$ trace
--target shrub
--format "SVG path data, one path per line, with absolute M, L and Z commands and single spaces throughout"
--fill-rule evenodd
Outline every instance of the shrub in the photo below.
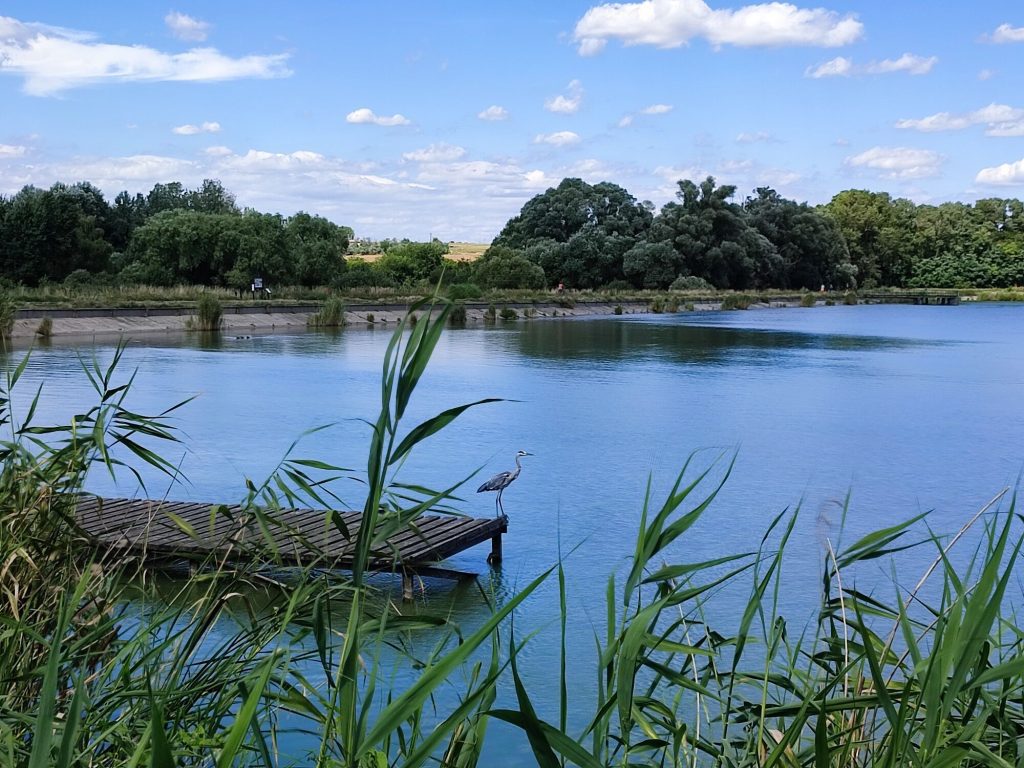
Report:
M 488 306 L 484 313 L 484 321 L 491 324 L 495 323 L 497 318 L 497 310 L 493 304 Z
M 852 306 L 859 304 L 859 297 L 855 291 L 847 291 L 843 297 L 843 301 L 844 305 Z
M 737 293 L 729 293 L 722 299 L 721 306 L 721 310 L 732 310 L 736 309 L 745 310 L 749 308 L 754 302 L 754 297 L 747 294 Z
M 665 302 L 665 311 L 669 313 L 677 313 L 679 310 L 679 301 L 674 298 L 668 298 Z
M 669 290 L 674 291 L 714 291 L 714 286 L 705 279 L 701 277 L 689 275 L 680 275 L 669 285 Z
M 469 299 L 477 299 L 482 295 L 482 291 L 480 287 L 474 283 L 457 283 L 449 286 L 447 290 L 447 296 L 454 302 L 463 301 Z
M 567 296 L 559 296 L 555 301 L 556 305 L 562 308 L 567 309 L 571 309 L 575 307 L 576 303 L 573 299 Z
M 650 301 L 649 308 L 650 312 L 658 314 L 662 313 L 664 310 L 663 300 L 658 296 Z
M 828 307 L 835 306 L 835 302 L 834 299 L 830 298 L 826 299 L 824 303 L 826 307 Z
M 52 335 L 52 319 L 49 317 L 43 317 L 40 322 L 35 332 L 38 337 L 45 338 L 50 338 Z
M 611 292 L 627 292 L 633 290 L 633 286 L 629 282 L 622 280 L 613 280 L 604 287 L 605 290 Z
M 615 315 L 622 315 L 623 313 L 623 308 L 621 304 L 617 304 L 614 308 L 615 309 L 613 311 Z
M 345 325 L 345 306 L 342 300 L 337 297 L 329 297 L 318 312 L 310 317 L 307 323 L 309 327 L 323 328 L 330 327 L 339 327 Z
M 203 293 L 196 302 L 196 314 L 189 326 L 194 330 L 205 331 L 212 331 L 219 330 L 222 323 L 223 309 L 220 301 L 214 294 Z
M 373 313 L 368 313 L 366 316 L 366 320 L 368 324 L 374 324 L 375 322 L 375 317 Z
M 694 311 L 695 307 L 695 305 L 691 302 L 687 302 L 685 305 L 685 310 L 690 312 Z
M 475 271 L 475 282 L 484 288 L 505 289 L 539 289 L 545 286 L 546 280 L 543 268 L 529 260 L 518 251 L 499 246 L 493 246 L 487 250 L 477 263 Z
M 802 295 L 800 301 L 800 306 L 804 308 L 813 308 L 816 304 L 816 297 L 813 293 L 807 292 Z
M 467 318 L 466 306 L 461 302 L 456 302 L 453 306 L 450 313 L 449 318 L 451 325 L 465 325 Z
M 514 321 L 518 319 L 518 314 L 515 309 L 508 307 L 503 307 L 500 313 L 501 320 L 504 322 L 510 322 Z

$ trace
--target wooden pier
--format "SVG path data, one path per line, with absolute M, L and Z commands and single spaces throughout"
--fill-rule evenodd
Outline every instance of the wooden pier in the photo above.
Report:
M 314 566 L 333 569 L 349 569 L 362 516 L 361 512 L 332 513 L 324 510 L 300 509 L 279 510 L 263 515 L 231 505 L 82 496 L 77 506 L 76 518 L 83 531 L 96 545 L 153 562 L 184 560 L 193 562 L 262 560 L 278 566 Z M 402 573 L 404 598 L 411 600 L 415 575 L 459 578 L 471 575 L 436 566 L 438 562 L 481 543 L 492 542 L 488 563 L 501 562 L 502 536 L 507 530 L 507 517 L 485 519 L 445 515 L 423 515 L 377 543 L 368 568 L 373 571 Z
M 875 292 L 863 294 L 864 302 L 868 304 L 887 304 L 891 303 L 902 304 L 952 306 L 958 306 L 961 302 L 960 292 L 954 291 L 927 290 L 911 291 Z

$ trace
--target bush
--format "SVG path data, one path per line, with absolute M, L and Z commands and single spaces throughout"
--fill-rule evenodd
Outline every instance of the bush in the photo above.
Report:
M 510 322 L 514 321 L 518 319 L 518 314 L 515 309 L 508 307 L 504 307 L 500 313 L 501 320 L 504 322 Z
M 43 317 L 40 322 L 35 332 L 38 337 L 45 338 L 50 338 L 52 335 L 52 319 L 49 317 Z
M 488 306 L 488 307 L 484 314 L 484 321 L 491 324 L 495 323 L 497 318 L 497 310 L 493 304 Z
M 853 306 L 859 304 L 859 297 L 855 291 L 847 291 L 843 297 L 843 301 L 844 305 Z
M 222 323 L 223 309 L 220 301 L 214 294 L 203 293 L 196 302 L 196 314 L 189 326 L 194 330 L 205 331 L 212 331 L 219 330 Z
M 615 306 L 613 311 L 615 315 L 622 315 L 623 313 L 623 308 L 620 304 Z
M 714 291 L 714 286 L 705 279 L 701 277 L 689 275 L 680 275 L 669 285 L 669 290 L 674 291 Z
M 571 298 L 567 296 L 560 296 L 555 300 L 555 304 L 560 307 L 566 309 L 571 309 L 576 306 L 576 302 Z
M 812 293 L 807 292 L 802 295 L 800 301 L 800 306 L 804 308 L 813 308 L 816 304 L 816 296 Z
M 694 311 L 695 307 L 695 305 L 691 302 L 687 302 L 685 305 L 685 310 L 689 312 L 690 312 Z
M 375 317 L 373 313 L 368 313 L 366 316 L 366 320 L 368 324 L 374 324 L 375 322 Z
M 345 305 L 341 299 L 337 297 L 329 297 L 316 314 L 312 315 L 307 322 L 307 326 L 316 328 L 339 327 L 345 325 Z
M 633 290 L 633 286 L 629 282 L 622 280 L 613 280 L 603 287 L 605 291 L 612 292 L 627 292 Z
M 679 310 L 679 303 L 677 299 L 672 298 L 668 298 L 665 302 L 665 311 L 669 313 L 677 313 Z
M 467 318 L 466 306 L 461 302 L 456 302 L 452 308 L 449 318 L 451 325 L 456 326 L 465 325 Z
M 501 289 L 539 289 L 544 287 L 546 283 L 544 270 L 517 251 L 499 246 L 495 246 L 488 249 L 477 263 L 475 271 L 475 282 L 484 288 Z
M 721 310 L 747 310 L 754 302 L 755 298 L 747 294 L 735 293 L 730 293 L 723 298 L 721 305 Z
M 662 313 L 664 310 L 663 300 L 659 297 L 655 297 L 657 298 L 652 299 L 649 305 L 650 312 L 658 314 Z
M 457 283 L 449 286 L 447 290 L 447 295 L 453 302 L 462 301 L 469 299 L 477 299 L 482 295 L 482 291 L 480 287 L 474 283 Z

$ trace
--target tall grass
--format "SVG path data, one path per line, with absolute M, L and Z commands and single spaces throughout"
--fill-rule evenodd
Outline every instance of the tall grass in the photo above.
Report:
M 195 306 L 196 314 L 189 319 L 188 326 L 191 330 L 204 331 L 216 331 L 221 329 L 223 314 L 223 307 L 219 298 L 211 293 L 203 293 L 197 300 Z
M 417 303 L 417 325 L 401 320 L 383 358 L 380 410 L 369 426 L 361 527 L 347 532 L 334 486 L 354 471 L 288 452 L 265 481 L 249 481 L 231 523 L 262 534 L 240 542 L 234 557 L 200 560 L 177 595 L 160 596 L 133 555 L 90 548 L 75 520 L 75 500 L 91 469 L 119 474 L 141 461 L 173 477 L 176 466 L 159 454 L 176 448 L 171 410 L 146 417 L 128 405 L 132 379 L 119 373 L 120 350 L 109 367 L 85 366 L 98 403 L 66 426 L 35 425 L 38 395 L 21 418 L 9 406 L 28 358 L 9 371 L 0 401 L 0 648 L 0 763 L 25 766 L 180 765 L 450 766 L 482 766 L 489 722 L 497 719 L 521 731 L 539 766 L 945 766 L 1018 765 L 1024 756 L 1024 636 L 1014 619 L 1015 575 L 1024 543 L 1014 503 L 997 512 L 998 497 L 948 540 L 929 533 L 919 516 L 847 542 L 829 539 L 823 547 L 818 618 L 808 629 L 780 614 L 784 565 L 801 510 L 776 515 L 747 552 L 685 556 L 687 534 L 715 501 L 732 465 L 684 466 L 666 497 L 657 502 L 649 491 L 638 513 L 635 549 L 626 570 L 608 576 L 604 620 L 579 616 L 568 596 L 568 569 L 558 562 L 493 611 L 475 631 L 461 631 L 445 616 L 400 612 L 375 599 L 366 577 L 381 559 L 385 541 L 429 510 L 451 506 L 464 481 L 436 490 L 400 477 L 402 465 L 426 440 L 487 399 L 449 409 L 410 427 L 405 420 L 452 307 Z M 506 620 L 551 574 L 557 574 L 561 631 L 557 712 L 540 711 L 523 679 L 520 643 Z M 256 558 L 274 564 L 282 508 L 305 505 L 324 508 L 324 527 L 346 531 L 353 544 L 351 578 L 327 578 L 328 556 L 303 537 L 310 560 L 292 573 L 258 567 Z M 932 550 L 931 564 L 919 577 L 893 576 L 891 587 L 861 591 L 855 573 L 911 546 Z M 401 634 L 424 631 L 437 638 L 434 652 L 409 662 L 412 682 L 391 689 L 383 649 L 401 647 Z M 585 627 L 593 627 L 595 695 L 580 693 L 565 677 Z M 286 719 L 304 721 L 309 754 L 280 755 Z M 746 589 L 747 601 L 723 618 L 715 603 L 724 590 Z M 952 551 L 974 536 L 973 556 Z M 256 605 L 265 594 L 276 597 L 272 612 Z M 570 711 L 585 723 L 570 730 Z M 503 689 L 514 702 L 497 707 Z M 210 526 L 227 509 L 213 508 Z M 313 684 L 311 668 L 328 682 Z
M 11 296 L 5 291 L 0 291 L 0 339 L 6 339 L 10 337 L 12 333 L 15 319 L 16 305 Z
M 310 317 L 307 322 L 310 327 L 323 328 L 335 328 L 345 325 L 345 304 L 340 298 L 333 296 L 328 298 L 319 311 Z

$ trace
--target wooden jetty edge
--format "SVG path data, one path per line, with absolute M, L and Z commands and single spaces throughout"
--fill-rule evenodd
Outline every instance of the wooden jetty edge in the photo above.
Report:
M 112 498 L 83 495 L 77 503 L 76 518 L 84 533 L 98 546 L 151 561 L 222 559 L 226 561 L 264 559 L 275 564 L 290 566 L 315 564 L 332 569 L 346 569 L 352 566 L 351 558 L 363 513 L 359 512 L 338 513 L 342 525 L 338 525 L 327 510 L 283 509 L 261 518 L 239 506 L 159 500 Z M 404 598 L 411 599 L 415 575 L 461 578 L 470 575 L 435 566 L 437 562 L 489 540 L 492 546 L 486 561 L 497 564 L 502 558 L 502 535 L 507 532 L 507 517 L 486 519 L 445 515 L 423 515 L 379 544 L 369 565 L 371 571 L 402 573 Z

